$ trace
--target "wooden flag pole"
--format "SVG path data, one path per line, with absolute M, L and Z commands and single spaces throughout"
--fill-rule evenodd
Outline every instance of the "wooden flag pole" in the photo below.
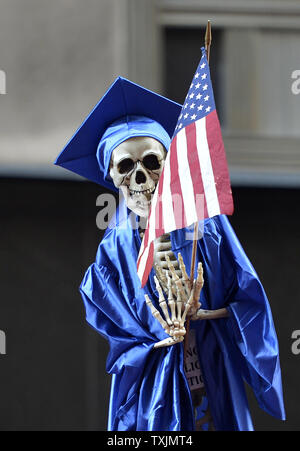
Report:
M 195 270 L 196 254 L 198 235 L 198 223 L 197 221 L 194 225 L 193 240 L 193 245 L 191 263 L 190 281 L 193 282 L 193 279 Z M 210 54 L 210 49 L 212 40 L 211 25 L 211 23 L 209 19 L 208 21 L 205 36 L 205 48 L 208 62 L 209 64 Z
M 212 39 L 211 24 L 210 20 L 208 20 L 205 37 L 205 46 L 206 54 L 208 62 L 209 64 L 210 58 L 210 51 Z
M 190 284 L 193 284 L 195 269 L 196 260 L 196 256 L 198 237 L 198 222 L 194 222 L 193 239 L 193 244 L 191 260 L 190 273 Z M 207 59 L 209 64 L 210 54 L 210 49 L 212 40 L 211 23 L 208 19 L 205 36 L 205 47 Z M 191 319 L 187 318 L 186 325 L 186 333 L 184 343 L 184 360 L 185 360 L 187 348 L 188 348 L 188 337 L 190 326 L 190 320 Z

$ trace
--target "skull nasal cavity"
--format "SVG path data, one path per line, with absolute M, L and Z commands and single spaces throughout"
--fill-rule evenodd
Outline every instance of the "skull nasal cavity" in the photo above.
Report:
M 136 182 L 137 184 L 141 184 L 146 182 L 146 178 L 145 174 L 141 171 L 137 171 L 136 174 Z

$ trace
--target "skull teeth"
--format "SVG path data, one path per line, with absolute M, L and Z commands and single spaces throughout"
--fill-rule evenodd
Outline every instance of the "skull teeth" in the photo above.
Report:
M 140 191 L 134 190 L 129 189 L 130 194 L 148 194 L 153 193 L 155 189 L 151 189 L 153 190 L 149 189 Z

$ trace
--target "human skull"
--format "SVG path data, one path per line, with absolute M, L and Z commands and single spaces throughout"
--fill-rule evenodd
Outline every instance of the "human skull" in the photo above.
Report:
M 158 141 L 151 137 L 133 137 L 123 142 L 115 148 L 112 154 L 110 165 L 110 174 L 115 186 L 121 190 L 123 194 L 128 208 L 141 217 L 148 217 L 149 210 L 153 194 L 164 166 L 164 162 L 166 155 L 166 151 L 163 145 Z

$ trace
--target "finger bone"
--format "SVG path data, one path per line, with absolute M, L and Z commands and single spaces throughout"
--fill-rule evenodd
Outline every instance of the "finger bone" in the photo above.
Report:
M 182 276 L 184 281 L 186 282 L 190 282 L 190 280 L 188 275 L 186 271 L 186 267 L 184 263 L 183 258 L 181 254 L 182 253 L 178 253 L 178 255 L 179 265 L 182 272 Z
M 163 292 L 158 279 L 155 275 L 154 277 L 155 283 L 156 284 L 156 288 L 159 294 L 159 304 L 162 309 L 165 316 L 165 318 L 169 326 L 173 325 L 172 324 L 172 322 L 169 316 L 168 308 Z
M 150 308 L 152 314 L 159 322 L 165 331 L 169 334 L 170 330 L 170 329 L 167 323 L 162 317 L 160 313 L 154 306 L 152 302 L 147 294 L 145 294 L 145 298 L 147 306 Z
M 179 279 L 179 277 L 176 272 L 175 269 L 173 262 L 173 260 L 172 262 L 167 254 L 166 257 L 166 261 L 168 265 L 168 267 L 171 273 L 173 280 L 175 281 Z M 177 265 L 178 263 L 176 259 Z
M 176 314 L 175 303 L 173 295 L 171 279 L 169 275 L 167 275 L 168 287 L 168 302 L 171 312 L 171 319 L 173 323 L 176 319 Z

